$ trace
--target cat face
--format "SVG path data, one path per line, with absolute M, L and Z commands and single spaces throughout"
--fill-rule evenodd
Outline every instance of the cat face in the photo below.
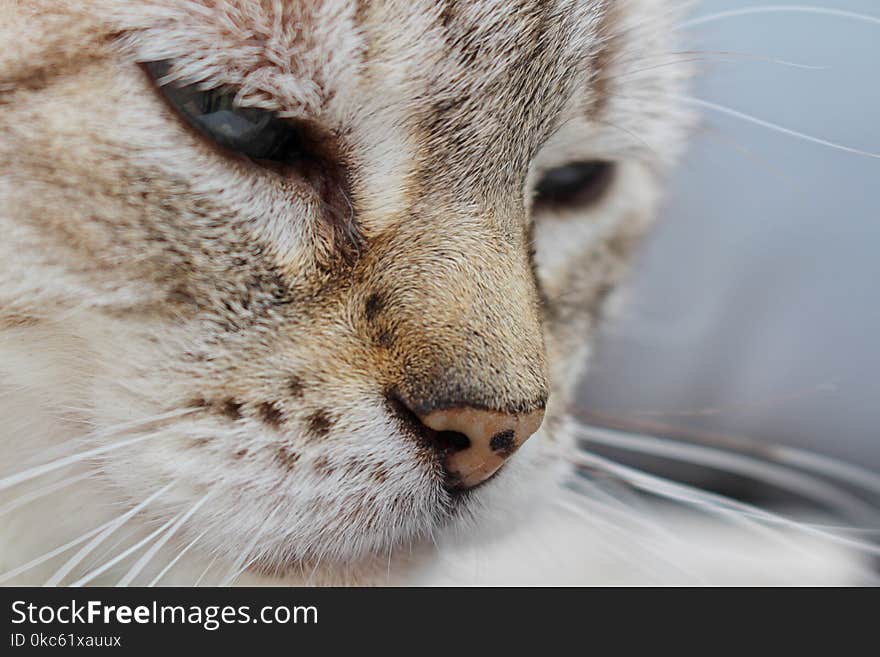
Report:
M 46 390 L 37 413 L 57 412 L 60 423 L 89 423 L 100 477 L 114 499 L 131 505 L 168 486 L 143 513 L 163 521 L 199 506 L 180 527 L 180 538 L 201 536 L 200 549 L 277 574 L 295 563 L 352 563 L 429 537 L 461 519 L 533 496 L 561 438 L 554 429 L 573 391 L 595 319 L 654 208 L 657 179 L 678 153 L 689 118 L 675 101 L 688 71 L 672 61 L 671 8 L 656 0 L 459 1 L 435 2 L 103 0 L 83 9 L 75 3 L 38 2 L 4 12 L 3 40 L 23 44 L 0 56 L 0 223 L 4 231 L 0 275 L 0 334 L 17 357 L 1 366 L 9 380 Z M 418 417 L 460 407 L 514 418 L 546 416 L 539 432 L 486 485 L 464 491 L 451 485 L 444 449 L 426 439 Z M 207 95 L 239 115 L 284 130 L 285 153 L 247 151 L 255 142 L 198 128 Z

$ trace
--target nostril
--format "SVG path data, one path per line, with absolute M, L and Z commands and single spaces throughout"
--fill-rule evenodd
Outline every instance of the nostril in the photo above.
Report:
M 410 409 L 408 405 L 394 395 L 388 395 L 388 401 L 394 414 L 412 431 L 433 448 L 442 456 L 446 454 L 461 451 L 467 449 L 472 445 L 468 436 L 462 432 L 449 430 L 437 431 L 428 427 L 416 413 Z
M 490 449 L 502 456 L 506 456 L 510 454 L 514 451 L 516 446 L 515 441 L 515 431 L 512 429 L 499 432 L 492 436 L 490 440 Z
M 471 446 L 471 442 L 467 435 L 456 431 L 436 431 L 427 429 L 429 439 L 436 448 L 444 453 L 457 452 L 467 449 Z

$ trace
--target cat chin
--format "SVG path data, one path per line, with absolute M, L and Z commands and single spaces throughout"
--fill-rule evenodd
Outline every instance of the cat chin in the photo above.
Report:
M 493 545 L 501 550 L 501 563 L 506 558 L 502 554 L 512 548 L 508 544 L 535 523 L 538 516 L 551 510 L 558 493 L 572 471 L 561 456 L 558 442 L 549 440 L 539 432 L 520 449 L 516 457 L 490 480 L 457 498 L 451 514 L 440 518 L 430 537 L 422 536 L 375 554 L 348 561 L 293 562 L 286 564 L 257 562 L 236 580 L 237 586 L 359 585 L 443 585 L 452 582 L 468 585 L 471 565 L 466 561 L 479 553 L 479 560 L 493 561 Z M 446 555 L 468 555 L 458 564 Z
M 407 585 L 432 563 L 445 561 L 445 550 L 480 550 L 487 542 L 504 541 L 534 521 L 534 515 L 545 512 L 552 503 L 563 482 L 570 476 L 570 468 L 560 456 L 558 444 L 550 441 L 540 432 L 526 442 L 517 455 L 492 478 L 474 489 L 455 495 L 450 510 L 437 514 L 429 537 L 423 533 L 373 554 L 345 561 L 273 564 L 266 562 L 254 564 L 236 583 L 240 585 Z

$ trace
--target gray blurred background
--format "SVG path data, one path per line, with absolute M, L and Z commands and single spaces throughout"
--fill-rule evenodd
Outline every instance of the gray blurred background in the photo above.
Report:
M 584 411 L 594 419 L 640 427 L 669 435 L 726 436 L 809 448 L 880 472 L 880 161 L 811 144 L 704 109 L 703 124 L 671 185 L 661 222 L 640 253 L 623 314 L 606 322 L 582 395 Z M 806 70 L 736 56 L 706 55 L 693 95 L 814 136 L 880 153 L 880 25 L 827 16 L 786 13 L 727 18 L 687 30 L 688 47 L 783 59 L 828 69 Z M 880 16 L 878 0 L 822 0 L 813 4 Z M 691 12 L 694 17 L 761 4 L 730 0 L 705 0 Z

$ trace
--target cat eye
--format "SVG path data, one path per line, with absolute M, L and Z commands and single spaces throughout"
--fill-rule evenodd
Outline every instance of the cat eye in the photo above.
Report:
M 162 85 L 157 84 L 170 71 L 170 63 L 166 61 L 144 63 L 145 68 L 169 103 L 179 112 L 188 123 L 221 147 L 254 159 L 287 163 L 295 160 L 300 151 L 300 141 L 298 131 L 291 123 L 280 118 L 271 111 L 256 108 L 238 107 L 234 101 L 235 91 L 223 87 L 204 90 L 195 85 L 181 85 L 173 83 Z
M 613 182 L 615 168 L 613 163 L 598 160 L 578 162 L 551 169 L 545 172 L 536 185 L 534 201 L 536 207 L 559 208 L 585 207 L 599 201 L 608 190 Z

